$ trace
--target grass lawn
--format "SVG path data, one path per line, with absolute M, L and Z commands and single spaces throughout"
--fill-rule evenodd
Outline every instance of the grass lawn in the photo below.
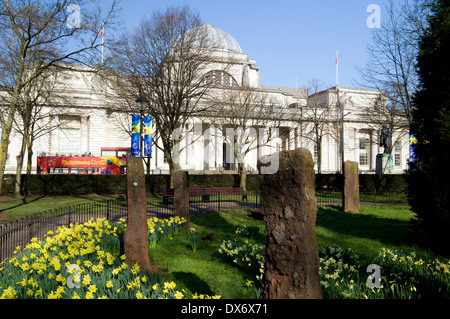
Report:
M 40 212 L 47 211 L 50 209 L 55 209 L 81 204 L 96 202 L 100 202 L 114 197 L 108 196 L 91 195 L 79 196 L 69 195 L 71 196 L 43 196 L 27 197 L 26 202 L 23 202 L 21 198 L 16 198 L 4 196 L 0 196 L 0 224 L 5 223 Z
M 351 248 L 357 251 L 360 256 L 368 261 L 373 260 L 378 254 L 382 247 L 402 250 L 406 252 L 414 251 L 419 255 L 424 257 L 433 255 L 431 252 L 418 248 L 415 244 L 408 230 L 409 226 L 409 221 L 414 217 L 414 213 L 408 207 L 402 206 L 361 206 L 359 213 L 342 212 L 339 207 L 319 207 L 317 216 L 316 233 L 319 246 L 336 245 L 345 248 Z
M 150 250 L 150 256 L 161 270 L 161 274 L 170 280 L 174 280 L 190 293 L 201 292 L 213 295 L 219 294 L 224 298 L 246 298 L 250 297 L 245 286 L 247 279 L 255 281 L 255 273 L 248 272 L 228 260 L 218 252 L 219 247 L 224 239 L 233 240 L 236 236 L 235 230 L 239 227 L 250 225 L 257 225 L 261 231 L 255 242 L 263 244 L 265 240 L 264 231 L 265 225 L 263 221 L 253 219 L 248 211 L 240 210 L 227 212 L 214 212 L 191 215 L 191 226 L 196 229 L 199 240 L 197 251 L 194 253 L 191 248 L 188 234 L 179 234 L 170 240 L 161 241 L 155 248 Z M 350 248 L 359 255 L 361 264 L 366 266 L 373 263 L 383 247 L 408 253 L 415 252 L 418 257 L 426 259 L 438 257 L 433 252 L 417 247 L 413 241 L 408 230 L 409 222 L 415 215 L 406 207 L 390 206 L 363 206 L 359 213 L 345 213 L 336 207 L 319 207 L 317 218 L 316 232 L 319 249 L 329 246 L 338 246 L 344 249 Z M 214 239 L 210 241 L 203 238 L 210 234 L 214 234 Z
M 218 252 L 219 247 L 224 240 L 233 240 L 236 236 L 235 230 L 239 227 L 251 225 L 260 227 L 260 233 L 256 241 L 263 243 L 265 239 L 264 232 L 264 222 L 249 217 L 249 212 L 244 210 L 235 210 L 237 211 L 200 213 L 191 215 L 191 227 L 196 230 L 195 234 L 198 239 L 198 246 L 195 253 L 191 247 L 188 233 L 177 234 L 173 239 L 166 239 L 157 244 L 155 248 L 150 249 L 150 257 L 161 270 L 161 275 L 169 280 L 175 281 L 180 287 L 191 293 L 203 293 L 211 295 L 220 295 L 224 298 L 249 298 L 245 284 L 248 279 L 254 281 L 256 276 L 241 269 L 237 265 L 227 262 L 223 255 Z
M 255 281 L 255 272 L 244 269 L 234 263 L 224 254 L 219 253 L 219 249 L 224 240 L 232 241 L 240 236 L 236 232 L 237 227 L 254 226 L 259 227 L 259 234 L 250 240 L 254 243 L 265 244 L 264 221 L 253 218 L 249 210 L 229 211 L 196 213 L 191 215 L 191 226 L 198 241 L 197 250 L 192 251 L 190 233 L 179 233 L 169 238 L 165 238 L 149 249 L 150 257 L 159 269 L 161 276 L 166 280 L 176 282 L 179 289 L 184 289 L 188 295 L 198 293 L 213 295 L 219 295 L 223 298 L 252 298 L 253 289 L 248 289 L 246 285 L 247 280 Z M 361 206 L 359 213 L 342 212 L 339 207 L 319 207 L 317 213 L 316 234 L 320 250 L 330 245 L 345 249 L 350 248 L 359 255 L 361 265 L 366 266 L 372 264 L 383 248 L 402 251 L 406 254 L 414 252 L 421 258 L 428 260 L 436 257 L 443 258 L 430 251 L 419 247 L 408 230 L 410 220 L 414 218 L 414 213 L 406 206 Z M 47 209 L 106 199 L 98 196 L 84 197 L 72 197 L 57 196 L 31 199 L 27 204 L 8 198 L 0 198 L 0 219 L 16 218 Z

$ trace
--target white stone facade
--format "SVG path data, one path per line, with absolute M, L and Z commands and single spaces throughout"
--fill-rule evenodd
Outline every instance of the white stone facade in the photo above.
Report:
M 247 86 L 269 96 L 280 107 L 286 109 L 285 119 L 279 130 L 285 132 L 277 141 L 279 145 L 274 148 L 256 148 L 248 153 L 245 158 L 245 165 L 250 172 L 256 172 L 256 164 L 259 157 L 280 149 L 292 149 L 304 147 L 310 150 L 317 161 L 319 151 L 314 146 L 314 137 L 308 134 L 313 124 L 310 105 L 317 103 L 322 105 L 322 112 L 328 112 L 328 119 L 323 126 L 323 135 L 321 149 L 321 173 L 335 173 L 341 170 L 342 159 L 356 161 L 362 173 L 375 173 L 376 155 L 384 151 L 379 145 L 379 134 L 382 126 L 376 121 L 371 121 L 368 110 L 373 107 L 373 102 L 379 95 L 379 91 L 341 87 L 333 87 L 310 96 L 307 89 L 270 86 L 261 85 L 259 71 L 255 61 L 242 52 L 238 44 L 233 42 L 231 36 L 207 24 L 206 29 L 213 33 L 216 38 L 226 34 L 226 42 L 211 53 L 217 62 L 212 63 L 209 70 L 213 79 L 218 82 L 219 88 L 214 90 L 228 90 L 235 86 Z M 70 106 L 64 106 L 51 116 L 54 129 L 49 128 L 48 133 L 40 137 L 34 142 L 33 153 L 33 172 L 36 172 L 36 156 L 44 154 L 50 155 L 61 154 L 70 151 L 74 155 L 81 155 L 87 152 L 99 157 L 101 147 L 130 147 L 130 139 L 131 117 L 129 127 L 122 127 L 123 122 L 116 120 L 122 116 L 127 123 L 129 115 L 112 112 L 99 81 L 92 76 L 73 73 L 62 90 L 70 102 Z M 192 127 L 203 127 L 181 142 L 188 146 L 180 153 L 179 162 L 181 168 L 191 170 L 195 173 L 233 173 L 235 168 L 224 155 L 224 133 L 207 118 L 192 118 Z M 392 142 L 394 146 L 393 155 L 395 164 L 391 173 L 403 173 L 407 166 L 409 151 L 409 138 L 407 128 L 393 132 Z M 6 173 L 16 173 L 16 157 L 20 151 L 21 137 L 14 129 L 11 135 L 6 166 Z M 154 145 L 150 168 L 152 174 L 169 173 L 168 164 L 165 162 L 163 152 Z M 210 134 L 208 138 L 204 133 L 206 128 Z

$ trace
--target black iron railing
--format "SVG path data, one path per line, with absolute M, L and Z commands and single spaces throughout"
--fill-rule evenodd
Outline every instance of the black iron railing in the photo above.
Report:
M 122 218 L 127 220 L 127 205 L 124 197 L 105 201 L 82 204 L 36 213 L 12 222 L 0 225 L 0 262 L 7 258 L 11 257 L 17 246 L 23 247 L 34 238 L 42 239 L 50 230 L 55 231 L 59 227 L 85 223 L 91 219 L 104 218 L 112 222 L 117 221 Z M 218 211 L 256 208 L 260 207 L 260 196 L 258 192 L 242 194 L 226 194 L 219 192 L 210 192 L 207 197 L 201 194 L 190 194 L 190 213 L 209 211 Z M 407 199 L 405 194 L 392 194 L 360 193 L 360 205 L 407 205 Z M 173 198 L 164 201 L 162 196 L 147 197 L 147 215 L 151 217 L 155 216 L 159 217 L 170 216 L 174 214 L 174 207 Z M 331 205 L 338 206 L 342 205 L 342 192 L 338 191 L 316 192 L 317 206 L 327 206 Z

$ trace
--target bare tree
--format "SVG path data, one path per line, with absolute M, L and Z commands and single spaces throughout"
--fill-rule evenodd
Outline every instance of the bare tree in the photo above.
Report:
M 365 110 L 358 114 L 359 119 L 364 123 L 368 129 L 376 133 L 374 136 L 375 140 L 373 141 L 376 145 L 380 143 L 379 139 L 383 125 L 386 125 L 391 135 L 391 145 L 387 151 L 390 155 L 392 153 L 397 142 L 401 141 L 405 136 L 409 134 L 409 127 L 410 123 L 407 116 L 403 110 L 398 104 L 399 99 L 391 98 L 393 95 L 388 96 L 381 91 L 378 95 L 367 99 L 369 104 L 371 107 L 363 109 Z
M 22 143 L 20 152 L 17 157 L 16 176 L 15 191 L 14 193 L 17 197 L 21 192 L 25 201 L 27 194 L 27 189 L 23 187 L 21 176 L 26 153 L 27 154 L 26 173 L 27 178 L 31 173 L 34 141 L 40 137 L 48 134 L 59 127 L 58 125 L 52 125 L 52 120 L 55 115 L 61 113 L 63 105 L 67 107 L 70 103 L 67 98 L 67 95 L 63 93 L 68 76 L 54 67 L 50 67 L 38 77 L 34 80 L 28 83 L 23 89 L 19 98 L 19 102 L 13 127 L 17 134 L 22 136 Z
M 245 158 L 252 151 L 260 151 L 262 147 L 267 145 L 276 138 L 280 138 L 280 130 L 285 122 L 288 118 L 288 109 L 280 106 L 277 101 L 272 99 L 269 94 L 249 87 L 245 86 L 226 89 L 222 89 L 220 93 L 217 93 L 213 109 L 209 112 L 211 117 L 216 118 L 211 122 L 223 132 L 224 141 L 230 149 L 227 160 L 237 163 L 237 168 L 240 184 L 239 186 L 246 190 L 246 182 L 247 170 L 245 166 Z M 258 154 L 259 159 L 262 154 Z
M 390 0 L 383 10 L 381 27 L 372 31 L 372 42 L 368 46 L 369 59 L 365 67 L 360 69 L 362 80 L 357 84 L 380 90 L 388 97 L 390 106 L 403 113 L 406 120 L 411 124 L 412 98 L 417 89 L 418 79 L 414 62 L 418 52 L 418 40 L 426 29 L 426 21 L 432 0 L 406 0 L 398 1 Z
M 211 85 L 204 77 L 212 61 L 211 54 L 212 43 L 208 39 L 201 26 L 199 15 L 187 6 L 181 7 L 171 7 L 163 12 L 155 12 L 150 19 L 143 19 L 137 29 L 133 32 L 124 36 L 120 44 L 115 48 L 112 59 L 113 63 L 108 81 L 114 95 L 121 112 L 139 112 L 134 100 L 143 93 L 149 101 L 144 113 L 153 116 L 155 139 L 160 139 L 162 143 L 161 147 L 157 144 L 164 153 L 169 165 L 171 178 L 170 186 L 173 186 L 172 175 L 178 168 L 177 158 L 173 153 L 173 149 L 179 149 L 178 144 L 181 138 L 173 134 L 186 126 L 187 121 L 195 115 L 200 114 L 212 106 L 205 102 Z
M 79 0 L 46 1 L 32 0 L 0 0 L 0 7 L 0 60 L 1 84 L 5 98 L 9 96 L 7 104 L 7 111 L 1 114 L 0 119 L 2 127 L 0 146 L 0 192 L 2 184 L 8 150 L 9 140 L 15 114 L 20 103 L 20 97 L 25 87 L 40 76 L 51 66 L 68 69 L 74 64 L 84 64 L 91 65 L 99 59 L 94 58 L 103 44 L 98 40 L 100 30 L 112 21 L 117 10 L 115 0 L 104 15 L 99 5 L 95 6 L 95 1 Z
M 303 106 L 300 116 L 296 118 L 296 121 L 301 124 L 300 136 L 307 139 L 311 140 L 317 151 L 317 158 L 315 158 L 318 174 L 321 174 L 322 152 L 322 144 L 324 137 L 328 135 L 334 138 L 338 136 L 337 132 L 331 127 L 337 123 L 339 118 L 338 113 L 338 109 L 334 100 L 330 98 L 330 94 L 328 90 L 324 91 L 323 86 L 318 79 L 311 79 L 308 84 L 308 100 L 306 106 Z

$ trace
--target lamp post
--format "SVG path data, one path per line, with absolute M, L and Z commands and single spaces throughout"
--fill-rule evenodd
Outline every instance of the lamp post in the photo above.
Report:
M 144 129 L 144 109 L 145 105 L 149 103 L 148 99 L 147 99 L 143 93 L 141 93 L 140 97 L 135 101 L 140 104 L 140 154 L 142 159 L 143 157 L 143 145 L 144 135 L 143 137 Z

